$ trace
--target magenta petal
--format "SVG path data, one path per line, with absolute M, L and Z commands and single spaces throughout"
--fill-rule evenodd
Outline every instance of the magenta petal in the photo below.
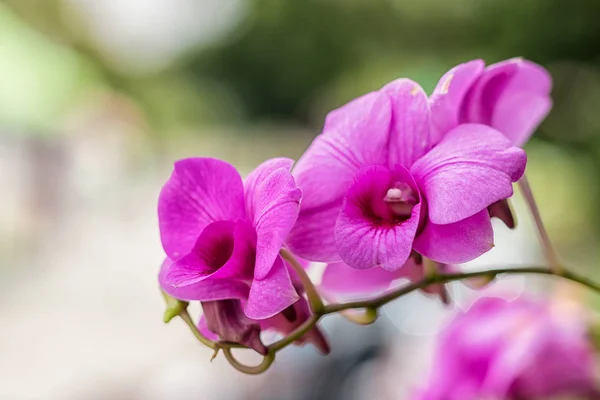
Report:
M 491 123 L 493 127 L 503 133 L 515 146 L 523 146 L 549 112 L 552 106 L 552 101 L 549 96 L 536 94 L 528 92 L 514 92 L 512 93 L 506 93 L 497 103 L 493 114 Z
M 248 223 L 241 221 L 235 223 L 228 221 L 219 221 L 209 225 L 201 234 L 190 253 L 177 261 L 171 266 L 170 271 L 166 278 L 166 282 L 171 285 L 177 287 L 189 285 L 205 279 L 225 279 L 232 278 L 240 280 L 247 280 L 252 278 L 254 270 L 255 261 L 256 235 L 253 229 Z
M 374 164 L 385 164 L 387 160 L 387 149 L 391 116 L 391 106 L 388 96 L 378 92 L 373 92 L 358 98 L 330 113 L 327 117 L 323 133 L 316 138 L 294 167 L 293 174 L 298 185 L 303 190 L 303 209 L 309 209 L 326 205 L 341 199 L 345 193 L 355 174 L 362 166 Z
M 198 321 L 197 327 L 201 334 L 208 339 L 213 341 L 217 341 L 220 340 L 218 335 L 213 332 L 209 329 L 208 328 L 206 318 L 203 314 Z
M 416 204 L 412 209 L 410 218 L 402 222 L 393 220 L 393 216 L 386 215 L 389 211 L 383 201 L 388 189 L 392 187 L 396 180 L 408 184 L 418 194 L 414 181 L 406 169 L 399 164 L 393 172 L 382 166 L 373 166 L 365 168 L 359 172 L 347 194 L 344 205 L 336 223 L 335 230 L 336 244 L 341 258 L 353 268 L 364 269 L 380 266 L 389 271 L 395 271 L 402 267 L 410 255 L 413 240 L 418 227 L 420 214 L 420 204 Z
M 279 169 L 290 171 L 294 162 L 292 159 L 286 158 L 273 158 L 262 163 L 253 171 L 248 175 L 244 182 L 245 195 L 246 201 L 246 215 L 249 220 L 254 220 L 255 214 L 255 200 L 258 196 L 256 192 L 259 185 L 263 182 L 274 172 Z
M 233 253 L 234 245 L 234 235 L 235 223 L 228 221 L 218 221 L 209 225 L 203 230 L 190 253 L 178 260 L 171 266 L 165 279 L 168 284 L 176 287 L 189 285 L 200 281 L 209 276 L 227 263 Z
M 400 164 L 408 168 L 431 148 L 432 142 L 430 135 L 430 110 L 427 96 L 419 84 L 409 79 L 399 79 L 386 85 L 382 90 L 390 97 L 393 115 L 390 132 L 388 165 Z
M 257 237 L 257 244 L 255 278 L 262 279 L 267 275 L 290 231 L 296 222 L 298 215 L 302 193 L 296 185 L 293 177 L 287 169 L 277 169 L 268 176 L 256 188 L 253 199 L 255 212 L 254 221 Z
M 260 336 L 261 327 L 259 323 L 250 319 L 244 314 L 241 302 L 238 300 L 223 300 L 221 301 L 214 301 L 202 302 L 203 311 L 206 318 L 207 328 L 217 334 L 222 341 L 241 344 L 253 349 L 262 355 L 266 355 L 268 351 L 261 341 Z
M 257 240 L 256 233 L 253 227 L 246 222 L 240 220 L 235 225 L 233 235 L 234 246 L 230 257 L 225 264 L 214 272 L 210 277 L 212 279 L 227 279 L 250 280 L 254 274 Z
M 511 82 L 510 89 L 512 91 L 522 91 L 534 93 L 540 95 L 549 95 L 552 87 L 552 78 L 545 68 L 537 64 L 530 61 L 520 59 L 518 72 Z
M 430 104 L 432 116 L 432 124 L 434 144 L 440 141 L 445 133 L 456 127 L 460 123 L 461 109 L 468 92 L 472 86 L 484 70 L 485 64 L 482 60 L 474 60 L 454 67 L 442 76 L 437 85 L 430 98 Z
M 513 146 L 502 134 L 487 126 L 476 124 L 463 124 L 446 134 L 444 140 L 413 165 L 411 172 L 417 181 L 428 204 L 428 214 L 430 221 L 436 224 L 450 224 L 472 216 L 497 201 L 510 197 L 513 193 L 512 183 L 518 180 L 523 174 L 526 163 L 526 155 L 523 150 Z
M 175 298 L 188 301 L 193 300 L 201 300 L 203 301 L 229 299 L 242 299 L 247 297 L 249 292 L 249 288 L 247 284 L 241 281 L 232 279 L 217 279 L 213 280 L 209 279 L 202 280 L 188 285 L 176 287 L 166 281 L 166 277 L 174 263 L 168 257 L 163 264 L 159 276 L 159 282 L 161 287 L 166 293 Z
M 336 221 L 343 203 L 342 198 L 338 201 L 319 208 L 314 208 L 306 210 L 301 209 L 296 224 L 289 234 L 287 240 L 287 244 L 294 254 L 309 260 L 321 262 L 339 261 L 340 257 L 337 250 L 334 231 Z
M 234 167 L 225 162 L 210 158 L 189 158 L 175 162 L 175 170 L 162 189 L 159 197 L 158 212 L 161 240 L 166 253 L 171 259 L 176 259 L 188 253 L 205 227 L 213 222 L 221 220 L 237 220 L 245 217 L 242 180 Z
M 449 264 L 467 262 L 474 259 L 488 251 L 493 247 L 493 231 L 489 215 L 487 210 L 483 210 L 475 215 L 455 223 L 444 225 L 438 225 L 428 221 L 423 231 L 416 239 L 414 243 L 414 249 L 424 256 L 437 262 Z
M 323 133 L 316 138 L 294 167 L 293 172 L 297 184 L 303 192 L 302 205 L 298 221 L 288 238 L 288 246 L 298 255 L 309 260 L 325 262 L 340 260 L 335 247 L 333 230 L 344 196 L 356 173 L 360 168 L 366 165 L 387 163 L 389 128 L 391 120 L 391 107 L 389 97 L 383 93 L 373 92 L 356 99 L 332 112 L 327 117 Z
M 268 318 L 282 311 L 298 300 L 299 297 L 294 287 L 288 271 L 281 257 L 277 256 L 274 263 L 269 272 L 263 279 L 255 279 L 252 283 L 248 299 L 245 308 L 245 314 L 250 318 L 259 320 Z
M 476 81 L 468 95 L 463 106 L 463 114 L 462 118 L 463 122 L 480 123 L 490 125 L 495 106 L 518 73 L 521 61 L 520 59 L 511 59 L 499 63 L 488 66 L 478 80 Z
M 335 262 L 327 265 L 323 275 L 320 287 L 325 293 L 341 293 L 372 294 L 375 292 L 384 290 L 389 288 L 392 282 L 403 277 L 403 268 L 395 272 L 391 272 L 379 267 L 361 270 L 353 268 L 342 262 Z

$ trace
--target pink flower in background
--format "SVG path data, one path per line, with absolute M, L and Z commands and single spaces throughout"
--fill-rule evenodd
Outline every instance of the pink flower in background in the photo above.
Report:
M 441 142 L 436 144 L 431 128 L 431 117 L 428 98 L 419 85 L 407 79 L 400 79 L 375 92 L 367 94 L 330 113 L 326 120 L 323 133 L 317 137 L 295 167 L 293 173 L 304 195 L 298 221 L 288 238 L 289 247 L 301 257 L 314 261 L 331 262 L 342 260 L 353 268 L 364 269 L 380 266 L 387 271 L 397 271 L 405 264 L 413 250 L 431 259 L 444 263 L 456 263 L 468 261 L 488 251 L 493 245 L 493 235 L 487 207 L 512 195 L 512 183 L 521 177 L 527 158 L 522 150 L 513 146 L 503 135 L 488 126 L 477 124 L 463 124 L 447 133 Z
M 554 305 L 521 298 L 512 302 L 495 298 L 484 298 L 479 300 L 465 313 L 460 315 L 448 326 L 439 339 L 430 377 L 419 394 L 415 398 L 421 400 L 477 400 L 486 398 L 495 399 L 545 399 L 552 396 L 567 395 L 584 396 L 589 399 L 597 399 L 600 394 L 595 388 L 593 378 L 594 359 L 593 350 L 587 336 L 587 328 L 583 320 L 573 313 L 559 313 Z
M 293 161 L 289 159 L 273 159 L 265 162 L 250 174 L 244 183 L 233 166 L 222 161 L 210 158 L 189 158 L 177 162 L 173 173 L 160 193 L 158 210 L 161 241 L 168 258 L 163 265 L 159 278 L 162 288 L 170 295 L 178 299 L 208 301 L 235 299 L 244 299 L 244 313 L 249 318 L 259 320 L 272 317 L 287 308 L 299 299 L 288 270 L 279 252 L 288 233 L 296 221 L 301 195 L 290 172 Z
M 430 98 L 434 141 L 442 140 L 443 136 L 459 125 L 465 123 L 478 123 L 488 125 L 504 134 L 515 145 L 520 146 L 524 145 L 551 109 L 552 103 L 550 96 L 551 86 L 551 76 L 542 66 L 520 58 L 515 58 L 490 65 L 486 69 L 484 60 L 475 60 L 456 66 L 442 76 Z M 515 228 L 515 221 L 507 202 L 503 199 L 489 206 L 490 215 L 499 218 L 510 228 Z
M 421 281 L 424 277 L 424 272 L 420 257 L 414 256 L 409 258 L 402 268 L 395 271 L 390 271 L 380 268 L 374 268 L 363 270 L 352 268 L 343 262 L 334 262 L 326 265 L 319 288 L 322 293 L 328 298 L 332 300 L 341 298 L 348 294 L 370 296 L 390 288 L 393 282 L 402 279 L 407 279 L 413 282 Z M 427 294 L 435 294 L 446 304 L 449 300 L 445 285 L 435 284 L 420 290 Z M 439 265 L 439 273 L 455 272 L 450 265 Z

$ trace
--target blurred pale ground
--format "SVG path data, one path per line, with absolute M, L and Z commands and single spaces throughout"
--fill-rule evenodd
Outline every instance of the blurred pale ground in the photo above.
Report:
M 286 350 L 271 371 L 257 378 L 237 373 L 220 358 L 209 363 L 210 351 L 199 346 L 179 320 L 164 326 L 156 276 L 163 255 L 158 236 L 155 210 L 157 195 L 175 159 L 187 156 L 215 156 L 231 161 L 245 174 L 265 158 L 281 155 L 297 158 L 318 132 L 326 111 L 399 76 L 411 76 L 430 89 L 442 72 L 458 62 L 481 56 L 491 61 L 521 55 L 547 66 L 555 77 L 555 110 L 530 144 L 528 173 L 552 237 L 566 262 L 598 279 L 600 156 L 600 85 L 597 17 L 600 2 L 580 0 L 487 0 L 424 0 L 330 1 L 256 0 L 15 0 L 0 2 L 0 392 L 0 399 L 404 399 L 426 374 L 433 338 L 453 313 L 435 301 L 416 294 L 386 307 L 383 319 L 372 327 L 353 327 L 334 318 L 324 320 L 335 352 L 328 358 L 319 357 L 312 348 Z M 512 233 L 498 224 L 496 248 L 468 268 L 484 265 L 529 265 L 542 263 L 535 232 L 519 196 L 515 201 L 520 227 Z M 593 310 L 599 301 L 576 288 L 548 280 L 514 277 L 495 284 L 483 294 L 515 297 L 524 291 L 587 300 Z M 466 307 L 477 294 L 457 284 L 450 289 L 458 309 Z

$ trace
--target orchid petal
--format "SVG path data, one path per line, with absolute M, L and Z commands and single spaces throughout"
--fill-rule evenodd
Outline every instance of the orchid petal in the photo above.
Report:
M 438 143 L 445 134 L 460 124 L 461 110 L 466 96 L 472 86 L 480 76 L 484 69 L 485 63 L 481 60 L 474 60 L 459 65 L 453 68 L 444 74 L 439 81 L 430 98 L 430 104 L 432 116 L 432 132 L 434 144 Z
M 301 208 L 296 224 L 290 232 L 287 239 L 287 244 L 294 254 L 309 260 L 323 262 L 330 262 L 340 260 L 335 240 L 335 224 L 340 212 L 343 202 L 342 198 L 338 201 L 319 208 L 314 208 L 305 210 Z
M 191 250 L 198 237 L 207 225 L 213 222 L 223 220 L 237 220 L 245 217 L 242 180 L 235 168 L 226 162 L 210 158 L 189 158 L 175 162 L 175 168 L 173 173 L 162 189 L 159 198 L 158 211 L 161 240 L 165 251 L 170 258 L 177 259 L 186 254 Z
M 408 171 L 400 165 L 396 165 L 396 169 L 391 171 L 381 166 L 373 166 L 365 168 L 359 172 L 347 194 L 344 205 L 336 223 L 335 234 L 338 251 L 342 259 L 353 268 L 364 269 L 380 266 L 389 271 L 395 271 L 402 267 L 411 253 L 412 243 L 418 227 L 420 215 L 420 204 L 415 204 L 408 219 L 400 223 L 387 220 L 391 217 L 385 213 L 390 213 L 383 200 L 388 190 L 396 180 L 406 183 L 418 194 L 415 183 Z
M 502 134 L 487 126 L 475 124 L 463 124 L 447 134 L 443 141 L 413 165 L 411 172 L 423 192 L 428 204 L 428 214 L 430 221 L 436 224 L 450 224 L 472 216 L 495 202 L 510 197 L 513 193 L 512 183 L 518 180 L 523 174 L 526 163 L 526 155 L 523 150 L 513 146 Z
M 430 113 L 428 99 L 426 94 L 419 84 L 409 79 L 399 79 L 384 86 L 382 91 L 390 97 L 393 115 L 390 131 L 388 166 L 400 164 L 408 168 L 431 148 L 432 144 L 430 133 Z
M 483 210 L 470 217 L 458 222 L 444 225 L 438 225 L 431 222 L 427 222 L 424 229 L 417 237 L 414 243 L 414 249 L 424 256 L 437 262 L 449 264 L 466 262 L 474 259 L 493 248 L 493 231 L 489 215 L 487 210 Z
M 199 320 L 197 327 L 199 331 L 203 336 L 212 341 L 218 341 L 220 340 L 219 336 L 210 330 L 207 325 L 206 316 L 202 315 Z
M 462 119 L 464 122 L 479 123 L 490 125 L 495 106 L 518 73 L 521 63 L 520 59 L 511 59 L 499 63 L 488 66 L 477 81 L 475 82 L 465 100 Z
M 166 278 L 175 262 L 167 258 L 163 264 L 159 276 L 159 282 L 162 289 L 171 296 L 180 300 L 190 301 L 191 300 L 203 300 L 242 299 L 247 297 L 249 292 L 249 286 L 242 281 L 231 279 L 202 280 L 185 286 L 174 287 Z
M 249 295 L 245 308 L 245 314 L 250 318 L 260 320 L 271 317 L 287 308 L 300 298 L 294 287 L 290 276 L 281 256 L 277 256 L 267 275 L 262 279 L 254 279 L 251 286 Z
M 391 272 L 379 267 L 361 270 L 353 268 L 342 262 L 335 262 L 327 265 L 322 277 L 320 288 L 327 293 L 343 293 L 366 294 L 372 294 L 389 288 L 392 282 L 403 277 L 403 268 L 395 272 Z
M 248 175 L 244 182 L 244 188 L 246 203 L 246 215 L 249 220 L 254 220 L 256 210 L 255 210 L 257 194 L 257 187 L 269 177 L 274 172 L 279 169 L 290 171 L 294 162 L 292 159 L 286 158 L 273 158 L 262 163 Z
M 514 92 L 512 93 L 506 93 L 497 103 L 492 117 L 491 124 L 493 127 L 501 132 L 516 146 L 523 146 L 548 114 L 552 106 L 552 100 L 547 95 L 540 95 L 528 92 Z
M 257 244 L 255 278 L 262 279 L 267 275 L 290 231 L 296 222 L 298 215 L 302 193 L 296 185 L 291 173 L 286 169 L 281 168 L 274 171 L 259 184 L 254 191 L 254 206 L 255 212 L 254 221 L 257 237 Z
M 316 138 L 294 167 L 293 174 L 304 195 L 302 209 L 319 207 L 342 199 L 357 170 L 366 165 L 387 163 L 387 148 L 391 115 L 391 107 L 389 97 L 376 91 L 356 99 L 338 109 L 331 112 L 327 117 L 323 133 Z

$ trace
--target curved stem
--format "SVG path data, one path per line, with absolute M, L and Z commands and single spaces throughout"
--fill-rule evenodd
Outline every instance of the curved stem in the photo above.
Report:
M 542 267 L 522 267 L 520 268 L 506 268 L 464 273 L 448 274 L 436 274 L 425 278 L 418 282 L 407 285 L 367 300 L 357 301 L 335 304 L 323 305 L 320 311 L 314 313 L 305 322 L 282 339 L 268 346 L 268 353 L 258 366 L 246 366 L 238 361 L 231 352 L 231 347 L 245 347 L 238 344 L 220 343 L 211 341 L 202 335 L 185 309 L 181 311 L 180 316 L 186 323 L 200 342 L 213 349 L 221 349 L 232 366 L 242 372 L 249 374 L 258 374 L 267 370 L 274 361 L 276 352 L 284 348 L 304 335 L 313 328 L 324 315 L 355 309 L 364 309 L 374 313 L 380 307 L 402 296 L 433 284 L 443 284 L 464 279 L 502 275 L 525 274 L 536 274 L 557 276 L 580 284 L 600 294 L 600 285 L 574 273 L 561 268 L 559 272 L 552 268 Z M 309 287 L 314 290 L 312 283 Z
M 525 268 L 508 268 L 464 273 L 448 274 L 440 274 L 425 278 L 420 281 L 405 286 L 385 293 L 372 299 L 335 304 L 325 306 L 324 314 L 335 313 L 344 310 L 362 308 L 378 308 L 402 296 L 417 290 L 422 289 L 433 284 L 442 284 L 465 279 L 485 276 L 507 274 L 533 274 L 556 275 L 551 269 L 539 267 L 527 267 Z M 600 287 L 596 286 L 600 292 Z
M 528 181 L 524 174 L 518 182 L 531 214 L 535 222 L 545 256 L 551 268 L 559 275 L 563 269 L 562 265 L 560 263 L 557 253 L 552 244 L 544 224 L 532 191 Z
M 254 375 L 259 374 L 267 370 L 275 360 L 275 354 L 272 350 L 264 356 L 263 361 L 259 365 L 255 366 L 248 366 L 238 361 L 233 355 L 230 347 L 223 347 L 222 350 L 225 357 L 232 366 L 241 372 Z
M 284 338 L 268 346 L 269 352 L 276 352 L 280 350 L 293 342 L 297 340 L 313 328 L 320 319 L 325 313 L 316 313 L 311 315 L 311 317 Z
M 303 286 L 305 292 L 306 292 L 311 311 L 315 314 L 320 313 L 323 309 L 324 306 L 321 297 L 318 293 L 312 282 L 306 273 L 306 272 L 302 266 L 295 257 L 289 250 L 282 248 L 280 254 L 284 260 L 286 260 L 295 271 L 299 277 Z
M 199 330 L 196 326 L 188 312 L 186 308 L 180 312 L 179 317 L 184 320 L 196 338 L 203 344 L 212 349 L 218 349 L 217 343 L 205 337 Z

